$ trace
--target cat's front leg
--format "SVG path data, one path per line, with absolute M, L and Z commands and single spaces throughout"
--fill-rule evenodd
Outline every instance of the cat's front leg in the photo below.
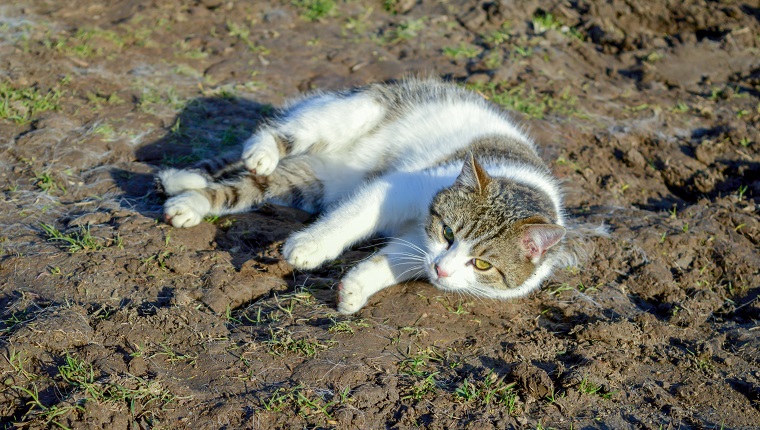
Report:
M 312 269 L 331 259 L 338 257 L 343 250 L 355 243 L 379 232 L 396 231 L 410 220 L 418 220 L 425 216 L 429 202 L 433 195 L 447 183 L 447 178 L 431 178 L 423 174 L 409 173 L 395 173 L 379 179 L 361 189 L 351 197 L 328 212 L 319 220 L 305 230 L 293 234 L 287 241 L 283 249 L 283 254 L 290 264 L 300 269 Z
M 327 223 L 318 223 L 305 230 L 292 234 L 286 242 L 283 248 L 283 254 L 290 264 L 300 269 L 312 269 L 338 257 L 344 250 L 354 242 L 351 238 L 361 234 L 362 238 L 366 235 L 358 232 L 351 233 L 338 228 L 334 228 Z
M 339 256 L 345 248 L 377 231 L 376 225 L 380 208 L 376 198 L 367 198 L 368 194 L 377 194 L 376 186 L 371 186 L 369 191 L 366 189 L 326 213 L 316 222 L 304 230 L 295 233 L 290 236 L 283 247 L 283 254 L 290 264 L 300 269 L 313 269 Z
M 343 314 L 353 314 L 362 308 L 367 302 L 370 297 L 381 290 L 404 281 L 425 276 L 424 263 L 424 251 L 413 242 L 419 242 L 418 237 L 411 235 L 397 239 L 389 239 L 393 242 L 381 250 L 378 254 L 354 267 L 342 280 L 338 288 L 338 311 Z
M 377 255 L 353 268 L 341 281 L 338 287 L 338 303 L 337 310 L 341 313 L 346 315 L 355 313 L 361 309 L 367 302 L 370 296 L 387 287 L 396 283 L 392 275 L 388 258 L 384 255 Z

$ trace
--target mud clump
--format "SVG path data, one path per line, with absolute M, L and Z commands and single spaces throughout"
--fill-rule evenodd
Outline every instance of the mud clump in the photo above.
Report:
M 521 388 L 527 394 L 535 399 L 542 399 L 547 396 L 554 393 L 554 385 L 550 377 L 543 369 L 524 363 L 519 363 L 512 371 L 511 376 L 518 381 Z

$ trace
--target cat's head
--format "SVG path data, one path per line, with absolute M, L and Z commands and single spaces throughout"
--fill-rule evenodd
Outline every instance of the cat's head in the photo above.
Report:
M 425 269 L 432 283 L 445 290 L 467 292 L 478 296 L 507 298 L 522 295 L 534 288 L 551 270 L 551 264 L 542 264 L 559 252 L 558 244 L 565 234 L 565 228 L 555 223 L 559 216 L 550 197 L 543 190 L 509 179 L 491 176 L 470 156 L 466 159 L 461 173 L 454 184 L 438 193 L 432 201 L 426 227 L 428 260 Z

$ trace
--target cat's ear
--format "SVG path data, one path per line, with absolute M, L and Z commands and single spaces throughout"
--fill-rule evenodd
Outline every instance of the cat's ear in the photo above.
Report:
M 461 172 L 455 181 L 455 185 L 462 186 L 471 189 L 478 194 L 481 194 L 491 179 L 488 173 L 480 165 L 474 157 L 473 153 L 471 151 L 468 156 L 465 157 L 465 161 Z
M 564 236 L 566 232 L 565 228 L 559 225 L 553 224 L 526 224 L 521 228 L 520 244 L 525 252 L 527 258 L 535 264 L 541 259 L 548 249 L 557 244 Z

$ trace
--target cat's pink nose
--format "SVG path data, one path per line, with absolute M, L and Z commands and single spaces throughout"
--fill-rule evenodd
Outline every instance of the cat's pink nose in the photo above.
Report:
M 449 274 L 445 271 L 438 265 L 436 264 L 435 266 L 436 272 L 439 278 L 444 278 L 449 276 Z

